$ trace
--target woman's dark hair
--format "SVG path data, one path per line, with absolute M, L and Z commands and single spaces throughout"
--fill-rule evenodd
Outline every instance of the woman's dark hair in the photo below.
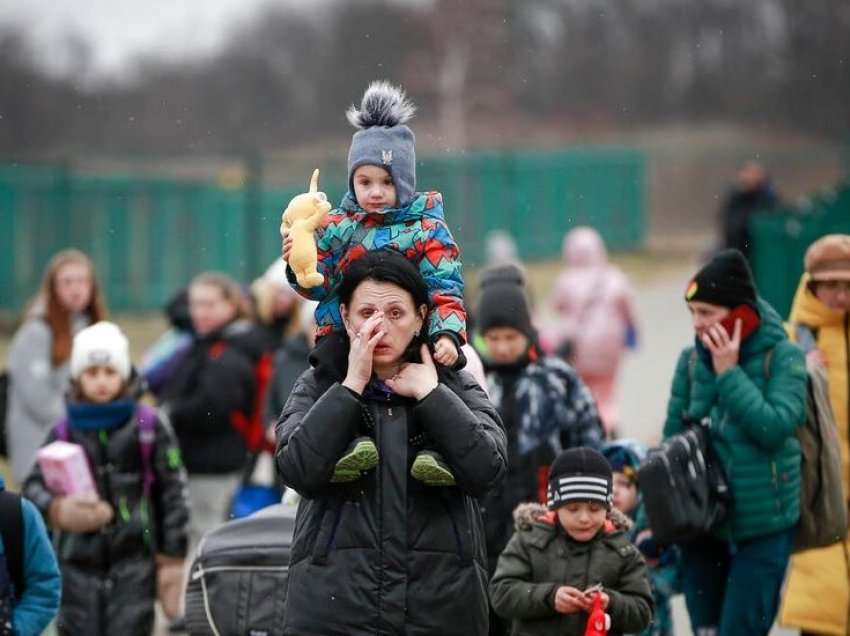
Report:
M 348 306 L 357 287 L 365 280 L 395 284 L 410 293 L 413 299 L 414 305 L 417 309 L 423 304 L 430 307 L 427 285 L 416 267 L 400 254 L 392 250 L 387 249 L 368 253 L 364 256 L 354 261 L 345 272 L 337 290 L 340 303 Z
M 337 294 L 341 304 L 349 305 L 357 287 L 365 280 L 395 284 L 410 293 L 417 309 L 422 305 L 430 308 L 428 290 L 424 280 L 416 267 L 400 254 L 389 249 L 368 253 L 355 261 L 349 266 L 337 288 Z M 350 344 L 346 333 L 340 332 L 321 337 L 311 357 L 311 362 L 316 368 L 316 373 L 328 383 L 342 381 L 345 374 Z M 437 372 L 440 382 L 447 385 L 451 390 L 461 396 L 464 391 L 463 384 L 457 372 L 441 365 L 437 365 Z M 425 328 L 421 333 L 413 337 L 402 357 L 409 362 L 421 362 L 420 348 L 422 344 L 430 344 Z

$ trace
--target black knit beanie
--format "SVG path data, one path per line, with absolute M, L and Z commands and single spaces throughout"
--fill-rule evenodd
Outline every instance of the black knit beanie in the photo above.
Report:
M 486 269 L 481 273 L 480 284 L 480 296 L 477 315 L 478 330 L 483 334 L 490 328 L 503 327 L 513 327 L 528 337 L 534 339 L 535 333 L 531 319 L 530 307 L 526 291 L 524 276 L 520 268 L 512 264 L 505 264 Z
M 588 502 L 601 503 L 610 509 L 613 498 L 613 478 L 611 466 L 602 454 L 590 448 L 580 447 L 564 451 L 555 459 L 550 468 L 548 491 L 548 506 L 551 511 L 570 502 Z
M 686 301 L 699 301 L 730 308 L 734 308 L 740 305 L 747 305 L 757 310 L 757 297 L 751 270 L 745 258 L 741 252 L 735 249 L 727 249 L 719 252 L 699 271 L 689 284 L 685 296 Z

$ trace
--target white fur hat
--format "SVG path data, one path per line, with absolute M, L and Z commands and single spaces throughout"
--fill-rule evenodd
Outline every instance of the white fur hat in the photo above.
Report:
M 70 367 L 71 377 L 77 380 L 85 369 L 94 366 L 108 366 L 116 370 L 124 380 L 129 379 L 131 370 L 128 340 L 116 324 L 105 321 L 101 321 L 82 330 L 74 336 Z

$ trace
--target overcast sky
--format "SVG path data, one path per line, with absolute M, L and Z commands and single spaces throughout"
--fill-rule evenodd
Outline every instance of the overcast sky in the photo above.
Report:
M 92 44 L 93 68 L 96 74 L 114 74 L 130 59 L 137 55 L 154 53 L 169 57 L 202 54 L 216 48 L 234 25 L 243 21 L 264 5 L 272 3 L 281 4 L 281 0 L 0 0 L 0 23 L 20 26 L 33 35 L 36 44 L 39 61 L 52 69 L 61 70 L 66 61 L 61 43 L 68 33 L 78 33 Z M 287 4 L 304 0 L 282 0 Z

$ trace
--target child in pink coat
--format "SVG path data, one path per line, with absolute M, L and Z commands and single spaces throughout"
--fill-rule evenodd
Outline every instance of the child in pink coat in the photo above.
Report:
M 593 395 L 607 433 L 611 434 L 617 423 L 616 383 L 622 355 L 626 347 L 634 344 L 636 319 L 633 290 L 623 271 L 608 262 L 607 250 L 598 232 L 591 227 L 579 227 L 572 230 L 564 237 L 563 256 L 566 267 L 555 283 L 551 304 L 558 317 L 558 323 L 554 335 L 556 349 L 564 352 Z

